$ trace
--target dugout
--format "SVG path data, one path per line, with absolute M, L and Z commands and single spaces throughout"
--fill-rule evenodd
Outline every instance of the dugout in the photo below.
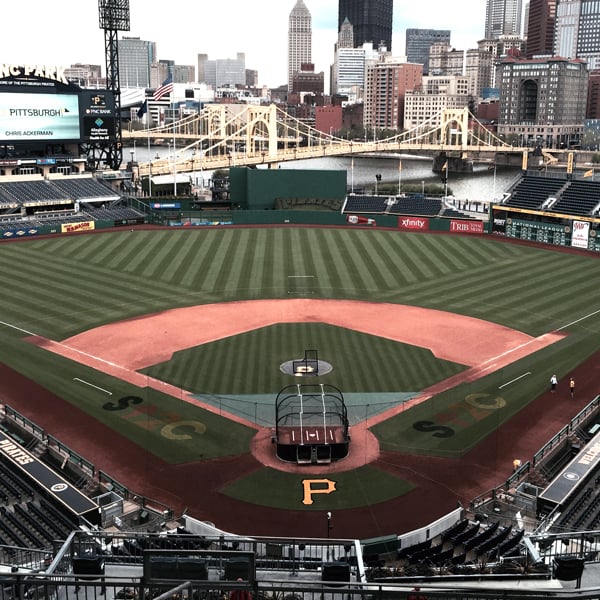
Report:
M 230 172 L 230 196 L 233 204 L 244 210 L 269 210 L 277 208 L 278 203 L 287 201 L 308 204 L 312 203 L 316 207 L 326 207 L 330 204 L 331 209 L 339 212 L 338 203 L 340 207 L 346 195 L 347 175 L 346 170 L 314 170 L 310 171 L 289 169 L 252 169 L 244 167 L 231 167 Z

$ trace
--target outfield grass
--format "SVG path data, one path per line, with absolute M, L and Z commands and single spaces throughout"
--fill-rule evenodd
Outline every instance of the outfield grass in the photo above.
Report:
M 546 388 L 550 369 L 562 377 L 598 348 L 599 323 L 597 283 L 600 279 L 600 262 L 595 255 L 585 256 L 479 238 L 401 233 L 397 231 L 305 228 L 253 228 L 135 231 L 59 237 L 0 244 L 1 360 L 141 444 L 177 462 L 247 449 L 252 430 L 243 428 L 232 436 L 223 423 L 211 423 L 209 435 L 200 436 L 201 444 L 183 443 L 169 449 L 125 421 L 118 412 L 99 408 L 98 393 L 75 380 L 88 378 L 119 396 L 138 396 L 150 405 L 164 405 L 202 423 L 213 416 L 195 407 L 183 408 L 177 399 L 157 398 L 145 388 L 139 389 L 41 350 L 24 341 L 26 332 L 60 340 L 99 325 L 176 307 L 234 300 L 290 297 L 291 276 L 311 275 L 310 297 L 351 299 L 408 304 L 456 312 L 502 324 L 535 336 L 560 328 L 570 335 L 567 339 L 476 383 L 443 393 L 425 406 L 404 413 L 374 429 L 384 448 L 456 455 L 466 450 Z M 181 353 L 171 364 L 153 366 L 148 372 L 199 392 L 248 394 L 270 392 L 281 387 L 281 374 L 271 365 L 302 355 L 309 339 L 318 341 L 320 357 L 325 353 L 336 367 L 331 382 L 343 391 L 416 391 L 463 367 L 430 358 L 425 351 L 320 324 L 309 327 L 283 324 Z M 448 437 L 421 436 L 414 423 L 434 419 L 439 411 L 473 414 L 468 399 L 473 393 L 495 398 L 498 386 L 526 372 L 532 373 L 502 391 L 502 410 L 479 407 L 480 417 Z M 368 369 L 360 370 L 352 360 L 359 352 L 368 357 Z M 253 368 L 262 356 L 268 357 L 269 368 Z M 390 352 L 395 362 L 376 359 Z

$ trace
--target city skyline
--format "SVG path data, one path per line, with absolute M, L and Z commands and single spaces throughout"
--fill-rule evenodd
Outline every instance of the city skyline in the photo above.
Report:
M 196 64 L 198 53 L 207 53 L 211 59 L 234 58 L 239 51 L 246 54 L 246 68 L 258 70 L 259 84 L 274 87 L 287 84 L 287 51 L 288 17 L 297 0 L 287 0 L 275 3 L 265 0 L 250 4 L 241 0 L 227 0 L 198 8 L 198 3 L 191 0 L 181 0 L 169 11 L 158 12 L 155 4 L 150 8 L 141 0 L 130 0 L 130 32 L 119 32 L 119 37 L 135 37 L 156 42 L 158 59 L 173 60 L 178 64 Z M 100 64 L 104 73 L 104 36 L 99 24 L 97 0 L 56 0 L 52 4 L 39 0 L 32 0 L 27 6 L 27 13 L 17 3 L 9 3 L 3 9 L 4 32 L 0 42 L 2 63 L 70 65 L 76 63 Z M 393 41 L 394 56 L 403 56 L 405 52 L 405 32 L 407 28 L 451 29 L 451 45 L 460 50 L 476 47 L 477 41 L 483 38 L 486 0 L 470 0 L 458 7 L 443 0 L 423 0 L 417 4 L 394 0 Z M 334 45 L 337 39 L 338 0 L 304 0 L 312 18 L 313 42 L 313 62 L 317 72 L 324 71 L 327 80 L 334 57 Z M 234 14 L 234 22 L 226 22 Z M 470 18 L 465 22 L 465 13 Z

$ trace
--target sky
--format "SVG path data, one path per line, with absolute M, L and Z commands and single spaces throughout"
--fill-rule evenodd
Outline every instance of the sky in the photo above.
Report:
M 129 0 L 130 14 L 130 31 L 119 33 L 119 37 L 134 37 L 157 42 L 158 60 L 173 60 L 178 64 L 196 65 L 198 53 L 207 53 L 209 59 L 236 58 L 239 51 L 245 53 L 246 68 L 259 70 L 259 85 L 274 87 L 287 83 L 287 36 L 289 15 L 297 0 L 170 0 Z M 3 26 L 0 38 L 0 64 L 43 64 L 66 66 L 76 63 L 100 64 L 105 73 L 104 34 L 99 25 L 98 0 L 29 0 L 25 3 L 4 0 L 1 13 Z M 399 57 L 405 55 L 405 29 L 413 28 L 450 29 L 451 45 L 459 51 L 476 47 L 477 41 L 483 37 L 486 0 L 461 0 L 455 3 L 444 0 L 394 0 L 392 54 Z M 311 14 L 313 35 L 312 58 L 316 72 L 324 71 L 327 82 L 337 36 L 338 0 L 303 0 Z

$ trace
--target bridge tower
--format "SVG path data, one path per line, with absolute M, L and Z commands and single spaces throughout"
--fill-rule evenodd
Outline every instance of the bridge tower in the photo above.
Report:
M 469 109 L 465 107 L 462 109 L 444 109 L 441 116 L 440 138 L 441 144 L 456 144 L 456 140 L 452 139 L 453 135 L 457 135 L 463 149 L 467 149 L 468 142 L 469 122 Z M 456 129 L 457 133 L 453 133 Z
M 248 149 L 253 148 L 257 132 L 267 132 L 267 152 L 269 159 L 276 159 L 278 147 L 277 116 L 277 109 L 275 103 L 267 107 L 263 106 L 249 106 L 247 116 L 247 139 L 246 146 Z

